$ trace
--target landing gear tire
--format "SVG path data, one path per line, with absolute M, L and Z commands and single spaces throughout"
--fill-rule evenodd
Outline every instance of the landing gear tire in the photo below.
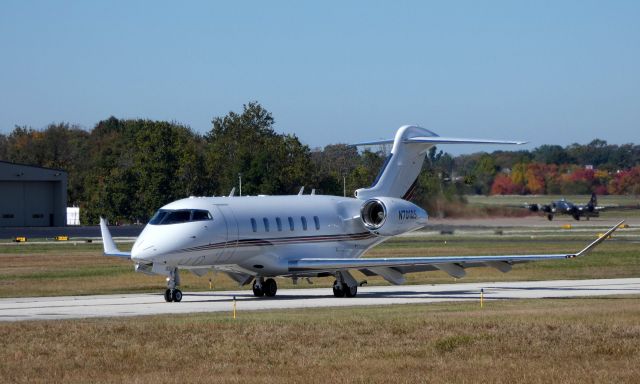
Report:
M 344 297 L 345 295 L 345 290 L 343 289 L 343 285 L 338 283 L 336 279 L 333 284 L 333 293 L 335 297 Z
M 270 278 L 264 281 L 263 288 L 264 294 L 268 297 L 272 297 L 276 295 L 277 289 L 277 284 L 275 280 Z
M 174 302 L 180 302 L 182 299 L 183 295 L 181 291 L 182 290 L 176 289 L 175 288 L 171 294 L 171 295 Z
M 345 292 L 345 296 L 349 298 L 355 297 L 357 294 L 357 286 L 350 287 L 345 284 L 343 284 L 343 291 Z
M 256 281 L 254 281 L 252 287 L 254 296 L 256 297 L 260 297 L 264 296 L 264 285 L 258 285 Z
M 177 268 L 175 267 L 169 270 L 169 274 L 166 280 L 167 282 L 167 288 L 164 293 L 164 298 L 166 302 L 180 302 L 182 299 L 182 292 L 176 287 L 180 285 L 180 276 Z

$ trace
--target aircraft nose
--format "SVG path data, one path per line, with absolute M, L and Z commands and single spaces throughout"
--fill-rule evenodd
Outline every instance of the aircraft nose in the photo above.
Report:
M 148 240 L 148 236 L 145 235 L 145 231 L 144 230 L 136 240 L 132 248 L 131 253 L 131 259 L 135 261 L 139 261 L 146 260 L 148 261 L 152 259 L 155 252 L 155 246 Z

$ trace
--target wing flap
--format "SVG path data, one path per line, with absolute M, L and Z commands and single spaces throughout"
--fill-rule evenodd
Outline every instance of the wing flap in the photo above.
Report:
M 369 269 L 370 271 L 377 275 L 381 276 L 390 283 L 395 285 L 399 285 L 403 284 L 406 280 L 403 274 L 395 269 L 386 267 L 374 267 Z
M 466 272 L 464 268 L 458 264 L 453 263 L 447 264 L 449 263 L 444 263 L 442 264 L 436 264 L 435 266 L 439 269 L 447 273 L 451 276 L 455 278 L 463 278 L 466 274 Z

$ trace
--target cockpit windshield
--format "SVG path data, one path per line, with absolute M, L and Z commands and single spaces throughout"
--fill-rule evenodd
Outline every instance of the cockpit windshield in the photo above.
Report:
M 173 224 L 196 221 L 212 220 L 213 218 L 210 212 L 205 210 L 173 210 L 159 209 L 149 222 L 149 224 L 156 225 L 166 225 Z

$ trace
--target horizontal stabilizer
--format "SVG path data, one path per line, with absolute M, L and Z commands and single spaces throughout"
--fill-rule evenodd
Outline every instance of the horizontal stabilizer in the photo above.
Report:
M 519 145 L 527 144 L 527 141 L 500 140 L 490 139 L 458 138 L 434 136 L 426 136 L 422 137 L 413 137 L 403 140 L 404 143 L 446 144 L 496 144 Z M 353 146 L 362 146 L 385 145 L 394 143 L 394 139 L 385 139 L 387 140 L 382 140 L 363 142 L 353 144 Z
M 413 137 L 405 139 L 404 143 L 419 143 L 442 144 L 505 144 L 520 145 L 525 144 L 528 142 L 520 141 L 501 140 L 485 139 L 461 138 L 455 138 L 435 136 L 436 137 Z

